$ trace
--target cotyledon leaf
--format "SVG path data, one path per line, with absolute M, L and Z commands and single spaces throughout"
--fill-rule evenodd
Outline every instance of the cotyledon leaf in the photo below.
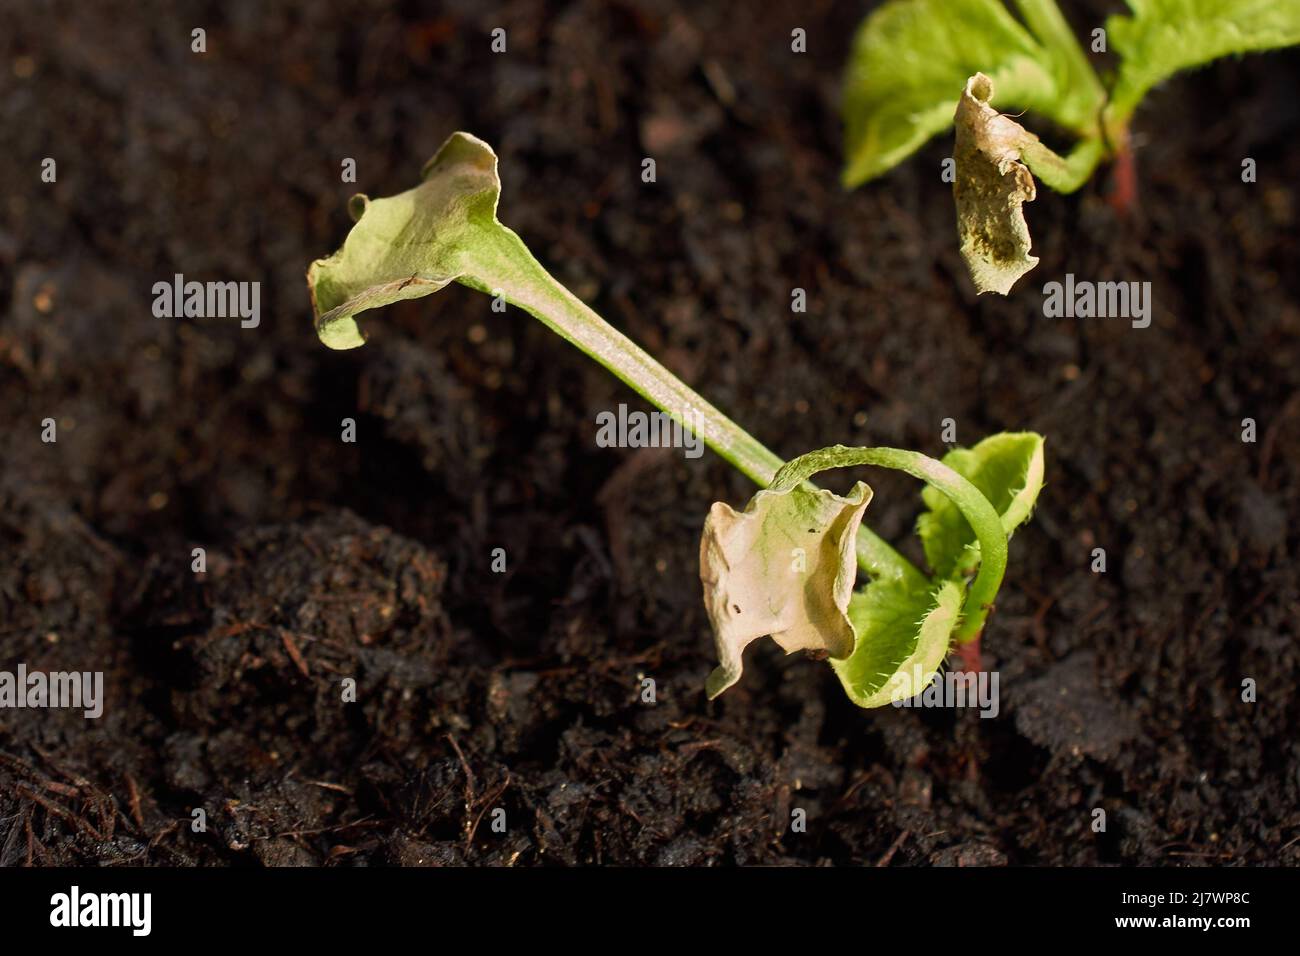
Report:
M 1031 172 L 1021 160 L 1022 150 L 1038 141 L 1036 136 L 988 105 L 994 93 L 992 79 L 979 72 L 968 80 L 955 113 L 956 138 L 954 191 L 961 251 L 978 291 L 1007 294 L 1018 279 L 1036 265 L 1039 259 L 1029 254 L 1031 239 L 1022 206 L 1036 197 L 1036 186 Z
M 328 347 L 340 349 L 358 347 L 365 341 L 354 317 L 360 312 L 435 292 L 475 271 L 476 259 L 493 255 L 493 238 L 505 230 L 495 220 L 500 188 L 495 154 L 484 142 L 465 132 L 454 133 L 422 169 L 420 185 L 394 196 L 371 200 L 361 194 L 349 206 L 356 222 L 339 251 L 310 265 L 308 279 L 319 336 Z
M 1035 173 L 1051 188 L 1064 193 L 1076 190 L 1088 179 L 1104 154 L 1105 144 L 1100 136 L 1082 137 L 1066 157 L 1061 157 L 1018 123 L 988 105 L 994 94 L 993 80 L 979 72 L 968 80 L 953 118 L 956 126 L 954 195 L 962 253 L 978 292 L 1008 293 L 1016 281 L 1039 262 L 1030 253 L 1031 239 L 1022 204 L 1036 199 Z
M 847 612 L 857 571 L 854 541 L 871 493 L 869 487 L 859 481 L 847 497 L 804 487 L 759 491 L 741 514 L 719 501 L 710 510 L 701 539 L 700 575 L 720 663 L 707 680 L 706 690 L 710 700 L 734 684 L 742 676 L 744 647 L 760 637 L 771 636 L 788 654 L 801 650 L 823 651 L 831 657 L 847 657 L 854 649 L 854 629 Z

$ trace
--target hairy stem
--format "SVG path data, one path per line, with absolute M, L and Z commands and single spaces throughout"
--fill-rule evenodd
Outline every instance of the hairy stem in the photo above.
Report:
M 928 456 L 914 451 L 886 447 L 870 448 L 853 448 L 840 445 L 809 453 L 793 460 L 779 470 L 771 484 L 775 490 L 787 489 L 803 483 L 816 473 L 825 469 L 863 465 L 872 465 L 903 471 L 929 484 L 953 501 L 974 531 L 980 545 L 980 567 L 967 595 L 960 622 L 953 633 L 958 644 L 969 642 L 979 636 L 1001 585 L 1006 567 L 1008 552 L 1007 536 L 997 511 L 978 488 L 951 468 Z
M 493 243 L 475 252 L 476 278 L 459 280 L 489 294 L 500 294 L 509 302 L 526 311 L 595 360 L 677 422 L 691 429 L 714 451 L 761 487 L 768 486 L 784 461 L 687 386 L 640 347 L 610 325 L 550 275 L 513 231 L 501 225 Z M 859 566 L 873 577 L 920 585 L 926 580 L 919 570 L 880 537 L 863 525 L 855 545 Z M 499 283 L 488 282 L 487 276 L 501 277 Z
M 1061 156 L 1040 142 L 1034 142 L 1022 149 L 1022 158 L 1031 171 L 1047 186 L 1057 192 L 1067 194 L 1076 191 L 1090 178 L 1096 167 L 1106 153 L 1106 145 L 1100 137 L 1080 140 L 1066 157 Z

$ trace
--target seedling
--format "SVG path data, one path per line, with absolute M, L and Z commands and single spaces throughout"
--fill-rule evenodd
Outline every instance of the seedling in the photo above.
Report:
M 888 171 L 956 121 L 954 192 L 962 250 L 978 290 L 1006 293 L 1035 263 L 1021 205 L 1035 198 L 1034 174 L 1052 189 L 1069 194 L 1084 184 L 1102 160 L 1116 163 L 1116 205 L 1130 205 L 1137 190 L 1128 130 L 1135 110 L 1148 91 L 1177 72 L 1229 55 L 1300 44 L 1300 4 L 1290 0 L 1129 0 L 1131 15 L 1113 15 L 1093 35 L 1093 49 L 1119 54 L 1119 66 L 1108 84 L 1099 79 L 1054 0 L 1013 0 L 1022 20 L 1015 19 L 1001 0 L 889 0 L 866 20 L 856 36 L 847 72 L 843 109 L 846 126 L 846 160 L 842 182 L 851 189 Z M 1015 121 L 991 108 L 994 100 L 999 110 L 1024 111 L 1047 122 L 1075 144 L 1061 157 Z M 960 93 L 955 117 L 952 97 Z
M 706 523 L 701 548 L 701 577 L 721 663 L 707 683 L 713 697 L 739 678 L 741 650 L 759 635 L 770 634 L 787 650 L 807 649 L 828 655 L 851 698 L 865 708 L 920 693 L 955 641 L 968 646 L 979 636 L 1005 572 L 1008 535 L 1027 518 L 1043 483 L 1042 437 L 1028 433 L 995 435 L 971 449 L 950 451 L 942 463 L 915 452 L 888 448 L 828 448 L 786 463 L 707 402 L 558 283 L 496 215 L 500 189 L 496 155 L 486 143 L 466 133 L 454 133 L 423 169 L 420 185 L 396 196 L 373 200 L 357 195 L 349 206 L 356 222 L 338 253 L 313 263 L 308 273 L 317 331 L 325 345 L 343 350 L 364 344 L 357 314 L 398 301 L 430 294 L 454 281 L 504 299 L 529 313 L 596 360 L 763 488 L 743 515 L 716 503 Z M 807 480 L 822 469 L 869 464 L 902 470 L 927 482 L 918 529 L 933 576 L 928 577 L 861 522 L 871 491 L 860 482 L 846 499 L 815 488 Z M 863 589 L 853 591 L 859 566 L 869 578 Z

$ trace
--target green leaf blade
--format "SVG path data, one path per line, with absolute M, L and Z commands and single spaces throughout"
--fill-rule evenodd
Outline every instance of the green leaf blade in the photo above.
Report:
M 999 107 L 1034 110 L 1081 134 L 1094 129 L 1103 94 L 1094 74 L 1088 83 L 1079 80 L 1082 51 L 1071 52 L 1058 28 L 1042 42 L 1008 12 L 1001 0 L 892 0 L 870 15 L 856 34 L 846 74 L 842 111 L 846 129 L 843 183 L 849 189 L 885 173 L 953 124 L 952 108 L 969 76 L 981 71 L 991 77 L 999 91 Z M 1031 25 L 1060 27 L 1034 3 Z
M 1026 433 L 1001 433 L 985 439 L 972 448 L 955 449 L 942 458 L 943 463 L 975 485 L 997 512 L 1005 533 L 1008 537 L 1029 518 L 1043 486 L 1045 469 L 1044 440 L 1040 434 Z M 950 499 L 928 485 L 921 493 L 927 509 L 918 520 L 917 531 L 922 540 L 927 561 L 936 577 L 956 580 L 973 573 L 980 563 L 980 548 L 973 529 Z
M 1020 15 L 1036 39 L 1051 52 L 1058 88 L 1065 91 L 1055 116 L 1058 122 L 1081 133 L 1096 129 L 1100 117 L 1099 113 L 1106 99 L 1105 88 L 1055 0 L 1014 0 Z
M 845 660 L 831 660 L 832 666 L 852 702 L 862 708 L 880 707 L 919 694 L 941 666 L 948 652 L 952 633 L 958 623 L 963 589 L 954 582 L 942 582 L 935 591 L 910 589 L 885 582 L 874 582 L 855 594 L 848 610 L 857 636 L 853 654 Z
M 1192 68 L 1229 55 L 1268 50 L 1300 44 L 1300 4 L 1292 0 L 1129 0 L 1131 15 L 1115 14 L 1107 20 L 1106 29 L 1112 48 L 1123 57 L 1108 111 L 1108 125 L 1126 125 L 1143 96 L 1153 87 L 1181 70 Z

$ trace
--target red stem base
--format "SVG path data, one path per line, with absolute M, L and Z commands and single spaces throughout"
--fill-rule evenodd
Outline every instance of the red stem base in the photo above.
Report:
M 1127 138 L 1115 154 L 1112 167 L 1111 188 L 1106 200 L 1120 217 L 1127 217 L 1136 205 L 1138 200 L 1138 179 L 1135 158 Z
M 982 673 L 981 634 L 969 642 L 955 646 L 952 650 L 950 658 L 952 667 L 956 672 L 973 673 Z

